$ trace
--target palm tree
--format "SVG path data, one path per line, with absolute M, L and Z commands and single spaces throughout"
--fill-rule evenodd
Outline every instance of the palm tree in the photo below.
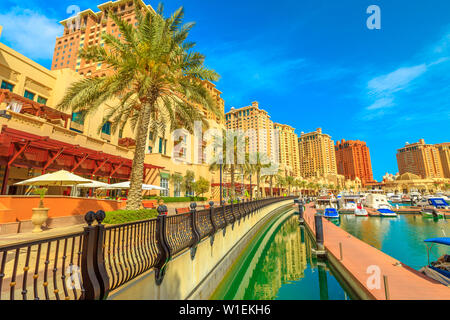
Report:
M 288 188 L 288 193 L 290 196 L 291 192 L 291 188 L 294 184 L 295 182 L 295 178 L 291 176 L 287 176 L 285 179 L 285 182 Z
M 195 178 L 195 174 L 193 171 L 189 170 L 187 170 L 184 177 L 183 176 L 182 185 L 182 189 L 191 196 L 192 196 L 194 192 Z
M 283 174 L 281 173 L 280 173 L 275 176 L 276 182 L 277 187 L 280 189 L 280 195 L 282 191 L 283 186 L 284 188 L 285 182 L 285 178 Z
M 255 172 L 257 181 L 257 197 L 261 197 L 262 195 L 260 189 L 261 171 L 266 168 L 268 168 L 271 166 L 270 161 L 266 153 L 254 152 L 249 155 L 249 161 L 248 166 L 252 167 L 254 172 Z
M 235 174 L 236 170 L 240 170 L 246 164 L 238 161 L 240 153 L 243 151 L 238 148 L 244 143 L 245 145 L 245 137 L 241 132 L 237 131 L 233 132 L 234 135 L 227 135 L 227 130 L 222 130 L 222 135 L 218 135 L 214 136 L 213 143 L 213 147 L 216 153 L 212 160 L 210 161 L 209 168 L 210 171 L 215 171 L 219 170 L 220 165 L 222 164 L 223 170 L 230 172 L 231 188 L 231 198 L 235 200 Z M 233 147 L 228 145 L 232 142 Z M 228 137 L 232 137 L 229 140 Z M 227 141 L 232 139 L 233 141 Z M 244 159 L 245 161 L 245 154 Z
M 244 176 L 248 178 L 249 179 L 250 189 L 250 198 L 253 199 L 253 191 L 252 182 L 252 178 L 255 173 L 254 167 L 250 165 L 248 165 L 248 161 L 246 161 L 246 163 L 243 168 L 244 172 Z M 248 158 L 248 154 L 246 154 L 246 158 Z
M 163 17 L 163 5 L 159 5 L 156 13 L 150 11 L 143 15 L 140 3 L 135 0 L 136 27 L 109 10 L 108 14 L 118 27 L 122 37 L 118 38 L 111 34 L 103 34 L 104 47 L 99 45 L 80 50 L 79 55 L 86 60 L 106 65 L 115 72 L 105 76 L 83 79 L 70 86 L 59 106 L 62 110 L 70 110 L 74 112 L 80 112 L 84 115 L 95 112 L 104 101 L 113 101 L 112 107 L 104 117 L 99 129 L 110 120 L 112 124 L 112 131 L 121 130 L 129 123 L 134 130 L 136 141 L 132 170 L 130 178 L 131 182 L 127 205 L 128 210 L 139 209 L 142 199 L 142 190 L 145 150 L 149 131 L 156 133 L 183 127 L 192 133 L 195 120 L 204 122 L 199 105 L 203 105 L 206 109 L 221 117 L 219 109 L 207 90 L 202 84 L 202 80 L 217 81 L 219 77 L 216 72 L 204 66 L 204 55 L 193 51 L 195 43 L 186 40 L 195 23 L 182 24 L 185 13 L 182 6 L 169 18 Z
M 174 196 L 181 191 L 181 186 L 183 181 L 183 177 L 181 174 L 175 173 L 170 176 L 170 180 L 171 180 L 174 186 Z

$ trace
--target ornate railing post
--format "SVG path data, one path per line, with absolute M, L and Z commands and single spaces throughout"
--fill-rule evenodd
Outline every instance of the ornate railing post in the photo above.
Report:
M 95 266 L 95 270 L 100 286 L 100 299 L 103 300 L 107 298 L 109 293 L 110 284 L 109 283 L 109 276 L 108 276 L 105 264 L 104 256 L 105 245 L 104 247 L 105 227 L 102 223 L 106 216 L 105 212 L 103 210 L 99 210 L 95 215 L 95 218 L 98 224 L 94 227 L 97 229 L 97 244 L 95 247 L 94 251 L 96 262 Z
M 194 259 L 198 243 L 200 242 L 201 238 L 198 226 L 198 217 L 196 209 L 198 205 L 194 202 L 190 204 L 191 224 L 193 236 L 193 242 L 191 246 L 191 258 Z
M 210 201 L 212 202 L 209 202 L 210 208 L 210 220 L 213 228 L 212 235 L 213 235 L 217 232 L 218 228 L 218 227 L 215 222 L 214 217 L 214 201 Z
M 158 214 L 156 225 L 156 231 L 157 243 L 159 250 L 160 254 L 157 261 L 155 265 L 155 281 L 158 286 L 162 283 L 167 269 L 168 263 L 171 259 L 171 255 L 170 248 L 168 244 L 166 230 L 165 232 L 166 227 L 168 210 L 166 205 L 161 205 L 157 208 Z
M 96 271 L 97 265 L 97 254 L 96 256 L 98 241 L 98 229 L 92 225 L 97 215 L 92 210 L 85 214 L 85 221 L 87 222 L 88 226 L 84 228 L 83 244 L 81 262 L 81 276 L 84 290 L 79 300 L 99 300 L 101 297 L 102 289 Z

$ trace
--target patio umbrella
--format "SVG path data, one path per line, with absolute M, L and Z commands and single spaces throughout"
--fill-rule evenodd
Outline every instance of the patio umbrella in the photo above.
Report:
M 102 188 L 106 188 L 110 187 L 110 185 L 106 183 L 101 182 L 99 181 L 91 180 L 91 182 L 85 184 L 85 183 L 77 185 L 77 188 L 85 188 L 89 189 Z
M 67 171 L 62 170 L 55 172 L 51 173 L 32 178 L 15 184 L 16 185 L 21 185 L 42 186 L 71 186 L 88 183 L 92 182 L 91 180 L 83 178 Z

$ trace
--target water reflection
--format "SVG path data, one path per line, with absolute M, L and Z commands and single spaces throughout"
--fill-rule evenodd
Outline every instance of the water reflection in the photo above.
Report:
M 299 225 L 297 216 L 290 216 L 283 222 L 276 222 L 257 238 L 245 254 L 244 262 L 233 273 L 233 279 L 223 284 L 225 295 L 215 298 L 229 300 L 272 300 L 276 299 L 291 300 L 303 299 L 307 300 L 318 299 L 326 300 L 331 299 L 346 299 L 346 294 L 329 270 L 328 266 L 325 262 L 317 261 L 311 251 L 313 243 L 307 232 Z

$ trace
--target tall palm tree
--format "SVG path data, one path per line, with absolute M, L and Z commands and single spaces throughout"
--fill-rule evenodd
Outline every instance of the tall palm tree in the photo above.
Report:
M 262 195 L 260 189 L 261 175 L 261 171 L 266 168 L 268 168 L 271 166 L 270 161 L 266 153 L 256 152 L 254 152 L 249 155 L 249 161 L 248 166 L 252 167 L 254 172 L 255 172 L 257 181 L 257 197 L 261 197 Z
M 256 172 L 254 167 L 248 164 L 248 159 L 249 155 L 247 153 L 246 156 L 246 162 L 243 168 L 244 172 L 244 176 L 248 178 L 249 179 L 250 189 L 250 198 L 253 199 L 253 191 L 252 182 L 252 178 Z
M 280 195 L 282 192 L 282 190 L 285 184 L 285 179 L 284 175 L 280 172 L 279 174 L 275 176 L 276 182 L 277 187 L 280 189 Z
M 217 116 L 221 117 L 219 109 L 207 90 L 202 84 L 202 80 L 217 81 L 219 77 L 216 72 L 204 66 L 204 55 L 193 51 L 195 43 L 186 41 L 190 31 L 195 24 L 189 23 L 183 25 L 184 11 L 182 6 L 169 18 L 164 17 L 162 3 L 158 7 L 156 13 L 148 11 L 144 14 L 139 2 L 135 1 L 136 27 L 109 10 L 108 14 L 119 28 L 121 39 L 111 34 L 102 34 L 105 46 L 90 46 L 80 51 L 80 57 L 92 62 L 101 63 L 114 71 L 109 75 L 81 80 L 73 84 L 67 91 L 59 106 L 62 109 L 80 112 L 84 115 L 95 112 L 104 101 L 117 101 L 104 117 L 99 129 L 107 122 L 112 122 L 112 131 L 121 130 L 129 123 L 134 130 L 136 145 L 130 179 L 131 183 L 127 204 L 127 210 L 139 209 L 142 199 L 142 189 L 146 143 L 150 128 L 154 133 L 183 127 L 192 132 L 195 121 L 204 121 L 199 105 L 203 105 Z
M 289 196 L 291 193 L 291 188 L 294 184 L 295 180 L 295 178 L 291 176 L 287 176 L 285 179 L 285 182 L 288 188 L 288 190 Z

